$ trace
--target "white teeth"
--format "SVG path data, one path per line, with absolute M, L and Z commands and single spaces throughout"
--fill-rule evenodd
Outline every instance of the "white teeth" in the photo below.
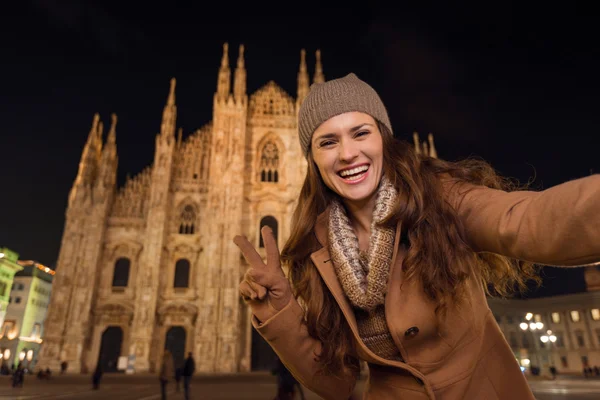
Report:
M 340 176 L 344 177 L 357 174 L 365 171 L 369 168 L 368 165 L 364 165 L 349 170 L 345 170 L 340 172 Z

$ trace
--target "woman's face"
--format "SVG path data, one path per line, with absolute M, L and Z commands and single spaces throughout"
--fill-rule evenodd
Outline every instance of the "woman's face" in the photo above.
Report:
M 320 125 L 315 131 L 312 137 L 311 150 L 313 158 L 323 180 L 326 185 L 346 201 L 361 204 L 369 201 L 377 191 L 382 174 L 383 150 L 381 133 L 374 118 L 367 114 L 359 112 L 348 112 L 331 118 Z

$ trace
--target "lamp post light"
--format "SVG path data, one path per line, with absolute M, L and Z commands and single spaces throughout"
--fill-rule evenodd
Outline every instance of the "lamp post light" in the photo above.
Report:
M 540 355 L 544 352 L 543 357 L 538 357 L 538 363 L 539 367 L 542 367 L 542 364 L 547 364 L 549 361 L 552 357 L 551 352 L 545 351 L 544 347 L 547 343 L 554 344 L 558 340 L 557 336 L 553 334 L 551 330 L 547 330 L 543 333 L 544 325 L 542 322 L 536 322 L 532 321 L 533 317 L 533 313 L 527 313 L 525 317 L 525 321 L 521 322 L 519 326 L 522 331 L 529 331 L 534 338 L 539 337 L 539 340 L 543 343 L 540 350 Z M 544 368 L 549 370 L 549 365 L 548 368 Z M 553 362 L 550 360 L 550 364 Z

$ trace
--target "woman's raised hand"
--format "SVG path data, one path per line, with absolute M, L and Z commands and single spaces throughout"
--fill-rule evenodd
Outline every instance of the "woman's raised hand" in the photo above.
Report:
M 289 303 L 292 295 L 290 284 L 281 267 L 279 250 L 272 231 L 270 227 L 264 226 L 261 231 L 267 254 L 267 263 L 263 262 L 261 257 L 246 237 L 237 235 L 233 240 L 240 249 L 245 259 L 250 265 L 239 285 L 240 294 L 250 306 L 253 313 L 259 321 L 264 322 L 281 310 Z

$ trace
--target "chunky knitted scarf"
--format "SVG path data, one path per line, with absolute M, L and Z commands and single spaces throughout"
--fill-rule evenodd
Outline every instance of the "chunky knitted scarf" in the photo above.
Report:
M 396 190 L 387 178 L 383 177 L 378 189 L 371 227 L 369 250 L 365 253 L 360 251 L 357 238 L 343 206 L 340 202 L 334 200 L 331 206 L 329 218 L 329 248 L 331 257 L 337 276 L 346 295 L 355 308 L 358 328 L 361 338 L 370 349 L 380 356 L 389 359 L 399 359 L 398 350 L 391 337 L 385 317 L 384 304 L 392 257 L 395 235 L 395 229 L 391 227 L 382 227 L 377 225 L 391 212 L 398 195 Z

